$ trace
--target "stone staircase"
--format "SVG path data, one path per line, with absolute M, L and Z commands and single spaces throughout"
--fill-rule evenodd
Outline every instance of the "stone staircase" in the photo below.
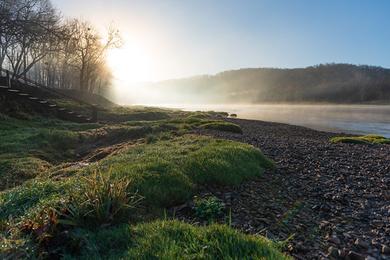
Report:
M 95 105 L 87 104 L 84 102 L 68 96 L 47 87 L 33 84 L 24 80 L 10 80 L 9 76 L 9 72 L 7 72 L 7 76 L 0 75 L 0 95 L 8 99 L 16 100 L 19 102 L 27 102 L 33 106 L 38 108 L 43 111 L 45 111 L 63 120 L 81 123 L 91 123 L 97 121 L 97 109 Z M 48 100 L 52 97 L 69 99 L 88 106 L 91 111 L 91 117 L 88 117 L 79 113 L 60 106 Z

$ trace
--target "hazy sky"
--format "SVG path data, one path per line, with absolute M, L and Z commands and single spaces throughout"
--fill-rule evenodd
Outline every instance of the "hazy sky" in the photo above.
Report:
M 139 0 L 52 0 L 55 6 L 59 8 L 65 16 L 88 19 L 102 30 L 112 21 L 119 28 L 126 42 L 125 49 L 112 55 L 111 61 L 122 69 L 121 74 L 134 74 L 134 80 L 145 81 L 182 77 L 199 74 L 211 74 L 225 70 L 247 67 L 300 67 L 329 62 L 340 62 L 376 65 L 390 67 L 390 1 L 382 0 L 260 0 L 253 1 L 245 0 L 228 1 L 218 0 L 161 0 L 157 1 Z

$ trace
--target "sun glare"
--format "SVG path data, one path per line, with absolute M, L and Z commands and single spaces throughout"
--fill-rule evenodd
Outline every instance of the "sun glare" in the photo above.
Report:
M 134 44 L 127 43 L 119 49 L 114 49 L 110 50 L 107 57 L 108 63 L 113 73 L 115 80 L 116 80 L 124 84 L 139 82 L 150 81 L 151 79 L 151 63 L 147 53 L 142 47 Z

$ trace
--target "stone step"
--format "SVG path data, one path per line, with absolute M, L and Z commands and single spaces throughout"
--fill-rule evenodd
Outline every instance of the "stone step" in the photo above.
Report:
M 28 100 L 33 101 L 50 109 L 55 109 L 59 112 L 62 112 L 58 115 L 65 120 L 68 120 L 81 123 L 84 122 L 88 123 L 93 121 L 92 118 L 84 116 L 84 115 L 76 113 L 75 111 L 71 111 L 67 109 L 62 107 L 58 107 L 57 105 L 50 102 L 48 100 L 42 99 L 38 97 L 33 93 L 38 93 L 39 91 L 35 89 L 30 88 L 28 85 L 24 84 L 22 89 L 16 88 L 11 88 L 7 86 L 0 86 L 0 91 L 4 91 L 8 92 L 8 95 L 12 95 L 10 94 L 16 95 L 22 97 L 28 98 Z

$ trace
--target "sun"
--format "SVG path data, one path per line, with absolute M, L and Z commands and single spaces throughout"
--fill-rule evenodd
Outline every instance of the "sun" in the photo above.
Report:
M 135 44 L 126 43 L 125 45 L 120 48 L 116 49 L 109 50 L 107 56 L 107 62 L 112 71 L 115 80 L 125 84 L 150 81 L 151 79 L 151 61 L 149 58 L 147 51 L 140 46 Z

